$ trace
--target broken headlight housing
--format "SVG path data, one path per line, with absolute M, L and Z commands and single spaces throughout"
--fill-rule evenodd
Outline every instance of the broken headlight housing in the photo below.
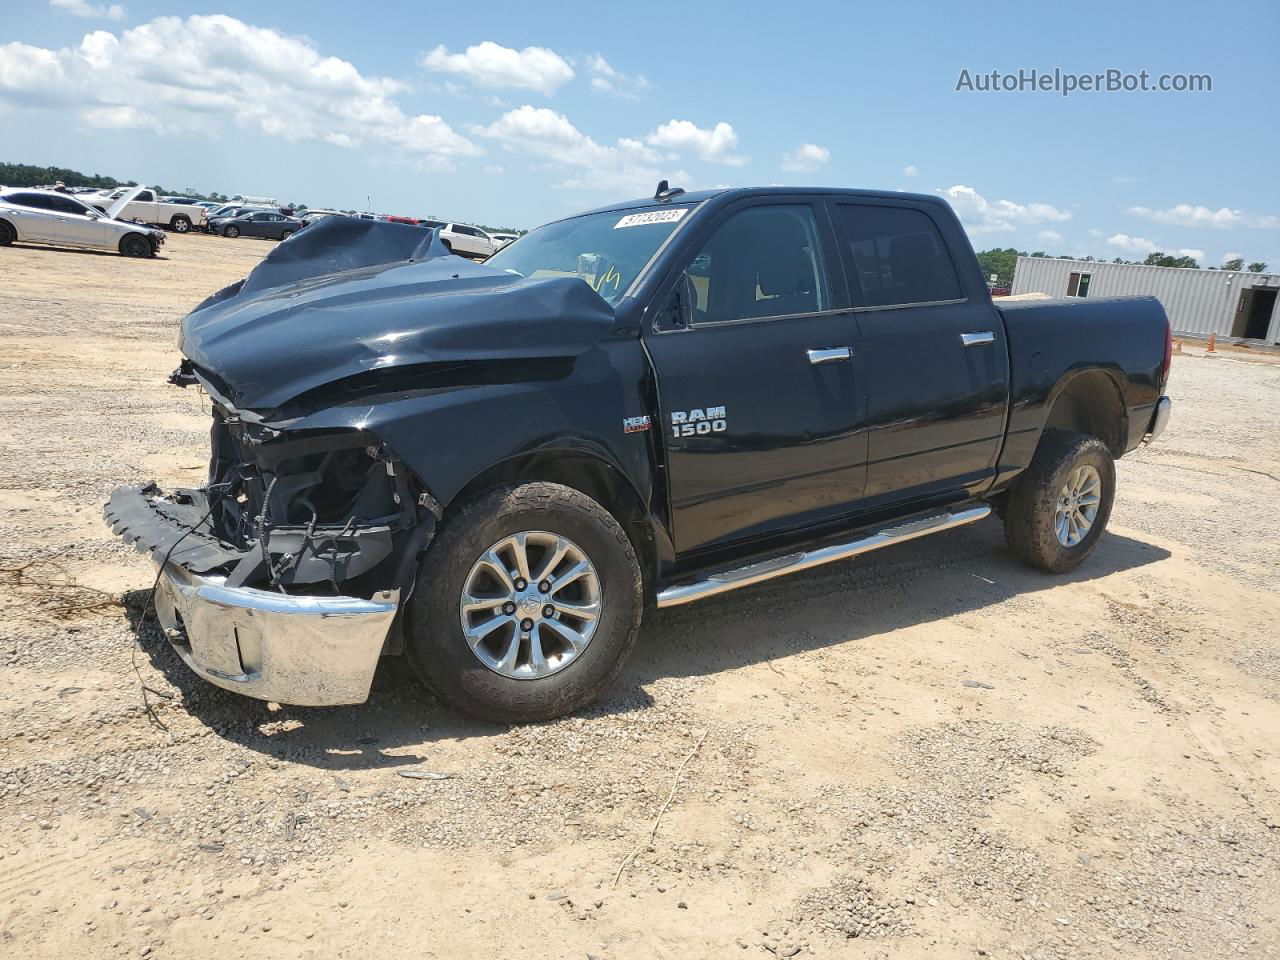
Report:
M 393 553 L 396 535 L 418 523 L 418 495 L 408 471 L 378 439 L 358 430 L 289 433 L 239 419 L 215 408 L 209 483 L 211 528 L 220 540 L 249 554 L 249 562 L 238 565 L 234 579 L 246 585 L 267 585 L 281 588 L 312 584 L 347 590 Z

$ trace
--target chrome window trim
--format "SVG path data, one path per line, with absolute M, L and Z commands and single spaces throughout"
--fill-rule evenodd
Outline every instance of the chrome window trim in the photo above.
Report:
M 876 306 L 865 306 L 851 307 L 849 312 L 860 313 L 889 310 L 959 304 L 970 302 L 968 297 L 950 299 L 892 304 Z

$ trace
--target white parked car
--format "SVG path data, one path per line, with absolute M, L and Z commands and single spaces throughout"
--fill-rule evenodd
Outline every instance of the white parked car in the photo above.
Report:
M 309 224 L 322 219 L 333 216 L 343 216 L 344 214 L 340 211 L 325 209 L 309 209 L 300 215 L 300 219 Z
M 488 235 L 497 245 L 496 249 L 501 249 L 518 239 L 520 235 L 511 233 L 495 233 Z
M 117 214 L 116 218 L 168 227 L 179 233 L 186 233 L 194 227 L 204 228 L 208 214 L 204 207 L 193 202 L 188 204 L 167 202 L 158 196 L 153 188 L 123 187 L 107 193 L 85 198 L 96 208 L 105 212 L 122 197 L 131 194 L 134 198 Z
M 43 243 L 111 251 L 134 257 L 154 256 L 165 239 L 163 231 L 146 225 L 118 220 L 112 214 L 129 203 L 132 193 L 126 193 L 105 213 L 90 206 L 74 196 L 58 192 L 14 188 L 0 190 L 0 247 L 16 241 Z
M 491 238 L 485 231 L 473 226 L 457 223 L 432 220 L 421 220 L 419 226 L 429 229 L 440 228 L 440 237 L 445 246 L 456 254 L 471 258 L 486 258 L 498 250 L 501 245 Z

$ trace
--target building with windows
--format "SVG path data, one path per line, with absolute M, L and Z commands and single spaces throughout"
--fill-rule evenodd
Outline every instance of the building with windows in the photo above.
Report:
M 1165 308 L 1175 334 L 1206 338 L 1212 333 L 1223 339 L 1235 339 L 1273 344 L 1280 343 L 1280 275 L 1188 268 L 1176 268 L 1065 259 L 1020 256 L 1017 260 L 1011 294 L 1041 293 L 1054 297 L 1091 298 L 1136 295 L 1154 295 Z

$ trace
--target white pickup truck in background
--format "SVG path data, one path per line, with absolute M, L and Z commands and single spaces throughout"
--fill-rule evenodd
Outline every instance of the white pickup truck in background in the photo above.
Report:
M 205 208 L 195 204 L 170 203 L 161 200 L 153 188 L 144 188 L 115 215 L 117 219 L 157 225 L 170 228 L 178 233 L 186 233 L 194 227 L 204 227 L 208 215 Z M 81 197 L 88 203 L 104 213 L 119 199 L 136 187 L 121 187 L 109 192 Z

